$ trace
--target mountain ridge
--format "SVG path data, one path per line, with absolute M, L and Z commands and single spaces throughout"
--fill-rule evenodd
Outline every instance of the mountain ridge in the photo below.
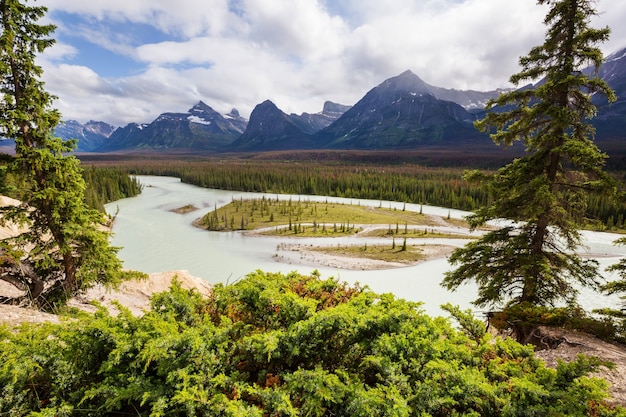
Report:
M 201 100 L 186 113 L 163 113 L 150 123 L 140 124 L 132 123 L 108 133 L 104 122 L 89 122 L 83 126 L 70 120 L 56 130 L 64 139 L 71 135 L 78 140 L 78 150 L 85 152 L 107 152 L 153 150 L 161 151 L 182 150 L 202 152 L 255 152 L 306 149 L 417 149 L 424 146 L 468 146 L 476 140 L 488 137 L 474 129 L 473 121 L 483 117 L 486 102 L 507 90 L 498 89 L 485 92 L 450 89 L 429 85 L 408 69 L 374 87 L 352 106 L 343 105 L 327 101 L 320 113 L 285 114 L 269 99 L 255 107 L 248 121 L 235 109 L 223 116 Z M 598 115 L 592 121 L 596 129 L 596 140 L 613 141 L 615 147 L 621 146 L 619 139 L 626 137 L 626 48 L 608 56 L 598 74 L 617 92 L 618 102 L 609 104 L 604 96 L 592 97 L 598 109 Z M 99 130 L 93 126 L 98 123 L 102 123 Z
M 406 71 L 397 76 L 390 78 L 371 90 L 350 109 L 343 114 L 336 122 L 321 131 L 317 136 L 320 142 L 325 143 L 325 147 L 336 149 L 371 149 L 406 148 L 414 146 L 441 144 L 447 142 L 474 139 L 482 135 L 473 128 L 473 121 L 477 118 L 455 102 L 438 99 L 432 87 L 410 71 Z

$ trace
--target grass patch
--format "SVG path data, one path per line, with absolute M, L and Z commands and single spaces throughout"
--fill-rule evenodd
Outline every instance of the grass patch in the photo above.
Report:
M 277 228 L 276 233 L 287 234 L 296 234 L 304 236 L 317 236 L 354 234 L 360 230 L 354 225 L 363 224 L 389 224 L 393 230 L 404 230 L 410 226 L 432 226 L 441 225 L 442 219 L 437 217 L 404 210 L 326 202 L 299 201 L 264 198 L 260 199 L 234 200 L 226 206 L 213 210 L 195 222 L 197 226 L 214 231 L 253 230 L 260 228 L 280 227 L 286 231 L 281 231 Z
M 346 223 L 321 224 L 315 223 L 300 223 L 292 225 L 291 229 L 284 225 L 280 225 L 273 229 L 263 231 L 259 234 L 266 236 L 279 236 L 300 237 L 304 238 L 309 237 L 338 237 L 352 235 L 362 232 L 362 228 L 354 225 L 350 225 Z
M 195 206 L 191 204 L 190 204 L 177 208 L 171 210 L 171 211 L 178 214 L 186 214 L 197 210 L 199 209 Z
M 330 254 L 359 258 L 364 258 L 388 262 L 411 263 L 425 259 L 426 256 L 423 251 L 419 246 L 411 245 L 407 245 L 401 241 L 396 244 L 376 245 L 339 245 L 335 247 L 316 247 L 309 249 L 315 251 Z
M 421 228 L 420 229 L 412 228 L 405 229 L 401 227 L 398 231 L 392 227 L 387 228 L 378 228 L 366 231 L 360 234 L 361 237 L 379 237 L 422 238 L 436 238 L 459 239 L 472 239 L 476 237 L 467 234 L 455 233 L 449 233 L 439 232 L 435 229 Z

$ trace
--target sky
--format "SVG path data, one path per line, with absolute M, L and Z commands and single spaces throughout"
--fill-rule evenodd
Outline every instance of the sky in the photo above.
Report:
M 269 99 L 286 113 L 320 113 L 326 100 L 352 106 L 370 90 L 387 79 L 409 70 L 431 85 L 448 88 L 485 91 L 511 87 L 508 78 L 519 70 L 518 59 L 543 42 L 546 30 L 543 22 L 547 9 L 534 0 L 177 0 L 40 0 L 32 4 L 49 8 L 44 23 L 54 22 L 56 44 L 38 57 L 46 89 L 58 97 L 54 104 L 65 120 L 76 120 L 82 123 L 95 119 L 121 127 L 131 122 L 148 123 L 164 112 L 185 112 L 200 100 L 224 115 L 235 108 L 247 119 L 257 104 Z M 612 31 L 610 40 L 599 47 L 608 55 L 626 47 L 626 0 L 598 0 L 595 5 L 598 15 L 591 21 L 594 28 L 609 26 Z

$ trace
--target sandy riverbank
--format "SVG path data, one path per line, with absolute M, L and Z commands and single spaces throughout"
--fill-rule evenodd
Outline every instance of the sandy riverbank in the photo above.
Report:
M 431 239 L 427 234 L 420 237 L 409 237 L 406 243 L 420 250 L 421 254 L 416 261 L 388 261 L 370 258 L 363 256 L 335 253 L 319 250 L 320 245 L 312 243 L 302 244 L 303 239 L 309 242 L 317 240 L 321 242 L 327 239 L 334 239 L 332 236 L 328 238 L 321 236 L 312 236 L 277 235 L 285 242 L 278 245 L 274 259 L 278 262 L 292 264 L 298 266 L 322 266 L 341 269 L 354 270 L 368 270 L 389 269 L 407 267 L 431 260 L 449 256 L 458 245 L 449 245 L 438 243 L 447 237 L 458 239 L 460 243 L 476 237 L 482 232 L 470 232 L 469 228 L 463 227 L 449 223 L 445 220 L 436 216 L 431 216 L 439 221 L 437 226 L 409 226 L 409 233 L 421 232 L 428 230 L 431 236 L 438 235 Z M 375 240 L 378 244 L 391 246 L 393 237 L 375 237 L 377 232 L 388 230 L 389 225 L 377 224 L 355 224 L 356 233 L 348 236 L 340 236 L 335 239 L 342 239 L 342 246 L 363 246 L 364 239 Z M 276 231 L 276 226 L 240 232 L 252 237 L 266 237 Z M 402 238 L 402 234 L 395 239 Z
M 410 266 L 423 262 L 434 259 L 446 257 L 454 250 L 454 247 L 445 245 L 419 245 L 422 256 L 419 260 L 411 262 L 392 262 L 362 257 L 347 256 L 321 252 L 316 250 L 315 246 L 294 243 L 280 244 L 280 249 L 274 257 L 277 262 L 285 263 L 303 266 L 322 266 L 340 269 L 355 270 L 373 270 L 398 268 Z

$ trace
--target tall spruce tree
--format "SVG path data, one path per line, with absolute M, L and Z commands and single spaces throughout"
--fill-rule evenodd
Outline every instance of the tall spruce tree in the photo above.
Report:
M 24 199 L 20 206 L 3 208 L 2 221 L 22 225 L 22 232 L 0 241 L 0 278 L 26 292 L 25 296 L 13 301 L 31 300 L 41 306 L 67 297 L 97 282 L 115 281 L 120 277 L 121 263 L 116 255 L 117 249 L 109 246 L 107 234 L 98 226 L 105 221 L 101 213 L 87 207 L 84 201 L 85 184 L 78 159 L 67 154 L 76 146 L 74 141 L 63 141 L 52 134 L 60 119 L 60 114 L 52 106 L 54 97 L 47 92 L 41 79 L 42 69 L 36 63 L 36 56 L 55 42 L 50 37 L 55 27 L 36 23 L 46 14 L 46 7 L 33 7 L 20 0 L 0 0 L 0 86 L 3 96 L 0 105 L 0 127 L 3 136 L 15 139 L 15 158 L 13 166 L 25 180 Z
M 597 112 L 591 101 L 592 94 L 602 94 L 612 101 L 616 98 L 609 86 L 596 75 L 604 58 L 596 45 L 608 39 L 610 28 L 595 29 L 590 27 L 590 20 L 596 13 L 593 0 L 539 0 L 537 5 L 548 5 L 549 10 L 544 22 L 548 28 L 544 44 L 533 48 L 527 56 L 520 58 L 521 71 L 509 79 L 514 84 L 542 80 L 533 86 L 505 93 L 489 103 L 486 117 L 475 124 L 479 130 L 488 131 L 496 144 L 507 146 L 519 140 L 525 144 L 525 154 L 491 175 L 469 172 L 466 179 L 485 185 L 490 194 L 492 202 L 469 217 L 471 227 L 476 228 L 493 219 L 509 219 L 508 223 L 500 229 L 491 231 L 452 254 L 449 261 L 458 267 L 445 275 L 443 286 L 454 291 L 469 280 L 478 284 L 477 306 L 517 305 L 522 303 L 550 306 L 558 302 L 575 303 L 578 286 L 596 286 L 600 278 L 597 263 L 581 257 L 574 252 L 582 241 L 578 228 L 584 215 L 587 195 L 592 192 L 614 193 L 614 182 L 602 171 L 606 157 L 593 142 L 594 130 L 589 121 Z

